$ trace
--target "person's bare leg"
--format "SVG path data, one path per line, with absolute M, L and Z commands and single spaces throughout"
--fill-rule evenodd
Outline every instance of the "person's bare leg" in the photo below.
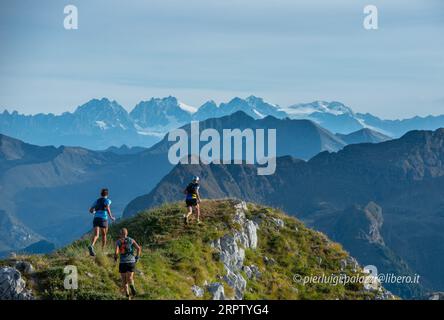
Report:
M 188 211 L 185 217 L 185 222 L 188 223 L 189 221 L 189 217 L 191 216 L 192 212 L 192 206 L 189 206 L 187 207 Z
M 196 205 L 197 219 L 198 223 L 200 223 L 200 208 L 199 204 Z
M 125 274 L 125 292 L 129 300 L 131 299 L 130 293 L 129 291 L 130 277 L 130 273 L 128 272 L 126 273 Z
M 101 228 L 100 231 L 101 229 L 102 237 L 102 250 L 104 250 L 106 246 L 107 242 L 107 234 L 108 228 Z
M 93 236 L 91 246 L 94 246 L 97 241 L 99 237 L 99 229 L 100 229 L 99 227 L 95 227 L 93 230 Z
M 122 294 L 123 294 L 127 295 L 128 293 L 127 287 L 126 284 L 127 282 L 126 277 L 126 273 L 121 273 L 122 289 L 121 287 Z
M 134 282 L 134 272 L 130 272 L 129 274 L 128 272 L 129 282 L 128 280 L 129 286 L 131 290 L 132 295 L 135 296 L 136 294 L 136 292 Z

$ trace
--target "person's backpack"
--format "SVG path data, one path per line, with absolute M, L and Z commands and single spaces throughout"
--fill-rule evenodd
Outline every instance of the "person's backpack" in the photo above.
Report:
M 96 202 L 96 204 L 94 208 L 96 212 L 99 211 L 105 211 L 107 206 L 106 201 L 108 199 L 101 197 L 103 198 L 99 198 Z
M 123 240 L 125 241 L 119 240 L 119 251 L 120 255 L 132 255 L 134 254 L 133 243 L 132 239 L 128 237 Z
M 199 185 L 196 183 L 190 183 L 187 187 L 186 189 L 187 193 L 188 194 L 192 196 L 192 198 L 197 198 L 197 192 Z

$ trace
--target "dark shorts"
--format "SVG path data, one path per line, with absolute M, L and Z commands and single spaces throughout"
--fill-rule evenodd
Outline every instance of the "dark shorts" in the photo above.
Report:
M 197 199 L 186 199 L 185 202 L 186 202 L 186 206 L 188 207 L 192 206 L 196 206 L 197 204 Z
M 103 228 L 108 228 L 108 220 L 107 220 L 100 218 L 94 218 L 93 223 L 93 227 L 96 228 L 96 227 Z
M 135 272 L 135 263 L 120 263 L 119 266 L 119 273 Z

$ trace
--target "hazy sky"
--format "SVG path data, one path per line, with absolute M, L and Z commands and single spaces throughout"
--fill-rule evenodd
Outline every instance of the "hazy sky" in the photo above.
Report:
M 188 104 L 198 106 L 210 99 L 221 102 L 236 96 L 245 97 L 252 94 L 282 106 L 316 100 L 335 100 L 343 102 L 359 112 L 369 112 L 385 118 L 403 118 L 415 115 L 444 114 L 444 1 L 440 0 L 347 0 L 148 0 L 142 1 L 86 0 L 82 1 L 42 0 L 0 0 L 0 109 L 15 109 L 25 113 L 51 112 L 58 113 L 70 110 L 94 97 L 115 99 L 129 110 L 142 99 L 171 95 Z M 366 31 L 362 25 L 364 17 L 363 9 L 366 4 L 375 4 L 379 10 L 379 30 Z M 79 29 L 67 31 L 63 28 L 64 8 L 68 4 L 75 4 L 79 11 Z

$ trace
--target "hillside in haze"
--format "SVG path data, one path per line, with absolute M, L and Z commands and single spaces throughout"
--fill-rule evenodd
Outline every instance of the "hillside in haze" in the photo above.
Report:
M 350 277 L 365 276 L 360 266 L 340 245 L 329 240 L 325 235 L 307 228 L 300 221 L 274 209 L 232 200 L 220 200 L 202 202 L 202 224 L 198 226 L 193 218 L 189 225 L 184 225 L 182 217 L 186 209 L 180 204 L 169 204 L 119 222 L 111 227 L 110 234 L 114 241 L 120 228 L 127 227 L 131 235 L 143 248 L 141 259 L 136 265 L 135 282 L 138 293 L 135 299 L 171 299 L 258 300 L 276 299 L 299 300 L 318 299 L 335 300 L 391 299 L 395 298 L 380 285 L 370 288 L 365 288 L 362 282 L 344 284 L 302 283 L 295 275 L 320 277 L 325 274 Z M 88 240 L 81 239 L 48 255 L 22 255 L 14 259 L 0 260 L 0 267 L 10 266 L 10 270 L 20 269 L 26 282 L 27 297 L 49 300 L 68 299 L 84 300 L 95 299 L 123 299 L 120 289 L 120 278 L 113 260 L 113 245 L 109 245 L 104 252 L 98 248 L 95 259 L 88 255 L 87 248 Z M 65 290 L 63 285 L 65 276 L 64 269 L 66 265 L 76 265 L 78 272 L 79 290 Z
M 183 198 L 181 191 L 193 174 L 201 177 L 203 197 L 213 198 L 234 197 L 278 207 L 300 218 L 312 227 L 323 231 L 334 240 L 340 242 L 363 264 L 374 264 L 384 271 L 396 270 L 396 274 L 420 273 L 422 286 L 436 290 L 444 290 L 444 275 L 441 266 L 444 261 L 444 199 L 444 128 L 436 131 L 413 131 L 398 139 L 376 144 L 362 144 L 350 145 L 336 153 L 323 152 L 306 162 L 289 157 L 278 158 L 276 174 L 268 176 L 257 176 L 255 167 L 250 165 L 178 165 L 149 194 L 136 198 L 125 209 L 125 216 L 129 216 L 144 208 Z M 414 287 L 389 288 L 404 297 L 419 295 L 422 289 Z
M 88 213 L 88 209 L 92 202 L 99 197 L 98 192 L 105 186 L 110 188 L 114 211 L 118 216 L 128 201 L 139 194 L 151 189 L 171 168 L 165 154 L 154 154 L 149 150 L 133 154 L 117 154 L 113 152 L 92 151 L 77 147 L 38 147 L 0 134 L 0 216 L 3 222 L 2 227 L 10 231 L 0 233 L 0 251 L 21 249 L 43 238 L 58 245 L 67 243 L 90 229 L 91 217 Z M 11 237 L 10 232 L 17 235 Z

